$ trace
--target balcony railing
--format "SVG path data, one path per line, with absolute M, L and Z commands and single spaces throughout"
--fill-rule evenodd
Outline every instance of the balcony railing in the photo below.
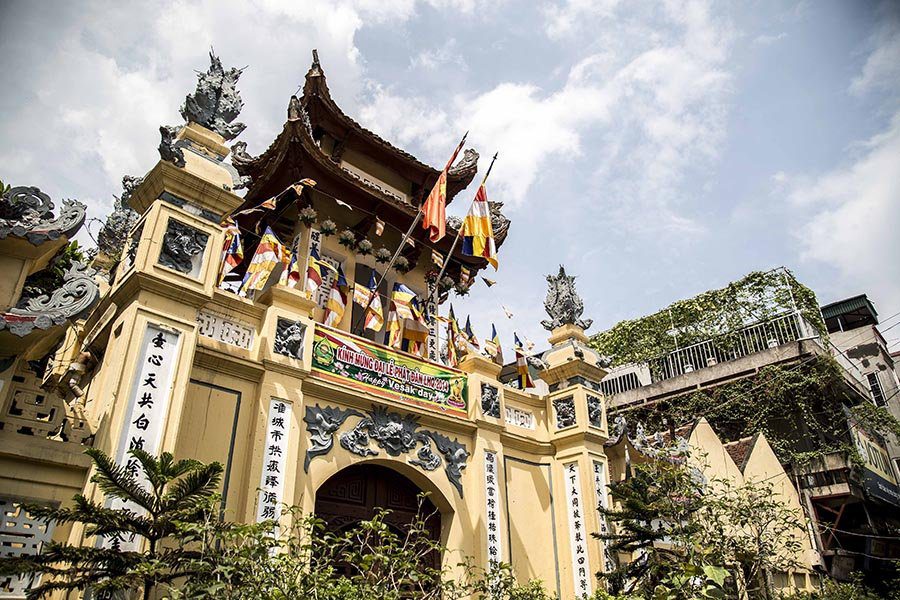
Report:
M 648 362 L 653 383 L 669 379 L 707 367 L 734 360 L 791 342 L 803 339 L 809 339 L 815 335 L 815 330 L 802 316 L 799 312 L 793 312 L 754 324 L 730 334 L 726 334 L 676 350 Z

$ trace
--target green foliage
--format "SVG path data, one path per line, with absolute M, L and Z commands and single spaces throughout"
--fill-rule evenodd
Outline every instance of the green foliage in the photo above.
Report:
M 852 450 L 843 405 L 845 399 L 849 402 L 839 365 L 830 356 L 820 355 L 803 364 L 765 366 L 752 376 L 675 397 L 634 411 L 629 418 L 645 423 L 649 431 L 666 429 L 668 423 L 679 425 L 692 422 L 699 415 L 704 416 L 720 436 L 728 441 L 763 433 L 782 463 L 802 463 L 826 453 Z
M 47 267 L 28 276 L 25 282 L 22 295 L 24 299 L 34 298 L 46 294 L 50 294 L 63 285 L 65 273 L 75 261 L 86 263 L 87 258 L 80 248 L 77 241 L 72 241 L 61 249 L 50 262 Z
M 791 594 L 784 594 L 779 596 L 779 600 L 900 600 L 900 578 L 895 576 L 882 582 L 883 590 L 878 590 L 866 584 L 862 573 L 852 573 L 850 581 L 840 582 L 833 580 L 826 580 L 820 590 L 813 592 L 802 592 Z
M 1 179 L 0 182 L 0 196 L 5 195 L 11 188 L 10 184 L 5 184 Z
M 139 508 L 111 508 L 107 502 L 96 502 L 81 495 L 74 496 L 72 507 L 27 506 L 27 510 L 34 516 L 49 522 L 84 524 L 85 536 L 104 536 L 110 543 L 95 546 L 90 544 L 79 546 L 51 541 L 39 556 L 0 559 L 0 574 L 44 574 L 44 580 L 27 594 L 29 599 L 39 598 L 58 590 L 83 590 L 88 586 L 101 594 L 139 590 L 148 598 L 157 584 L 170 582 L 191 572 L 188 566 L 197 554 L 180 542 L 179 522 L 202 522 L 210 517 L 209 499 L 216 495 L 223 467 L 218 463 L 204 464 L 191 460 L 176 460 L 167 452 L 156 458 L 137 448 L 130 451 L 140 468 L 134 472 L 120 465 L 100 450 L 91 447 L 86 452 L 94 462 L 94 474 L 91 479 L 109 500 L 127 502 Z M 147 551 L 140 552 L 123 549 L 121 541 L 132 538 L 147 543 Z
M 868 402 L 864 402 L 850 409 L 851 415 L 853 419 L 863 430 L 871 432 L 878 432 L 882 434 L 892 433 L 900 439 L 900 422 L 897 418 L 890 414 L 886 408 L 876 406 L 872 403 Z
M 669 600 L 734 597 L 739 589 L 745 590 L 750 598 L 771 597 L 765 573 L 795 570 L 800 566 L 794 557 L 799 554 L 804 526 L 798 515 L 780 500 L 769 483 L 747 483 L 737 487 L 729 480 L 706 481 L 699 472 L 671 455 L 636 465 L 630 478 L 609 485 L 610 494 L 618 505 L 616 509 L 599 508 L 611 525 L 611 533 L 594 536 L 605 541 L 618 556 L 629 555 L 632 560 L 618 565 L 612 572 L 599 575 L 608 582 L 608 591 L 596 594 L 597 599 L 624 600 L 634 598 Z
M 476 567 L 468 560 L 461 560 L 455 579 L 447 569 L 435 565 L 434 557 L 448 551 L 430 536 L 425 524 L 427 515 L 422 515 L 401 532 L 387 524 L 388 511 L 379 512 L 371 519 L 336 533 L 326 529 L 322 521 L 303 514 L 295 507 L 287 510 L 289 525 L 280 529 L 273 521 L 250 525 L 211 521 L 184 524 L 182 532 L 202 550 L 191 564 L 192 577 L 170 592 L 173 600 L 284 600 L 298 598 L 315 598 L 319 600 L 398 600 L 411 597 L 423 600 L 474 598 L 481 600 L 551 600 L 541 583 L 533 580 L 522 587 L 517 584 L 508 565 L 501 564 L 486 572 Z
M 677 349 L 675 341 L 681 347 L 737 331 L 750 324 L 769 319 L 796 309 L 823 335 L 827 334 L 815 294 L 797 280 L 789 270 L 781 268 L 765 272 L 753 272 L 723 288 L 704 292 L 692 298 L 678 301 L 652 315 L 620 322 L 610 329 L 594 336 L 591 341 L 592 346 L 605 355 L 612 357 L 613 365 L 643 363 Z

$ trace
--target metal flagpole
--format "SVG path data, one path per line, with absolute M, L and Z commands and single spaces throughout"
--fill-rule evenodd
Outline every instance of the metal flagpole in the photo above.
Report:
M 461 225 L 459 229 L 445 261 L 438 275 L 437 280 L 438 284 L 444 274 L 459 240 L 462 236 L 463 226 Z M 495 162 L 498 156 L 499 152 L 496 152 L 492 159 L 492 161 L 479 187 L 484 186 Z M 470 212 L 475 200 L 474 197 L 466 214 L 466 216 Z
M 420 206 L 415 217 L 408 230 L 401 240 L 398 248 L 385 268 L 378 281 L 375 288 L 376 293 L 385 279 L 388 272 L 393 266 L 395 262 L 405 247 L 412 233 L 421 220 L 424 213 L 421 206 Z M 356 323 L 351 329 L 352 333 L 357 331 L 361 321 L 364 321 L 366 313 L 370 307 L 374 295 L 370 293 L 368 300 Z M 457 150 L 462 147 L 469 132 L 466 132 L 458 145 Z M 450 162 L 452 163 L 456 157 L 455 153 Z M 447 169 L 452 165 L 448 164 Z

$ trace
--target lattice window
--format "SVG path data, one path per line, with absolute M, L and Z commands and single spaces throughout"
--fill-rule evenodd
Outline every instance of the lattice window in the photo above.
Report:
M 0 555 L 7 557 L 14 557 L 40 554 L 44 543 L 48 542 L 52 536 L 53 526 L 33 518 L 23 507 L 20 503 L 10 498 L 0 497 Z M 30 576 L 19 577 L 7 576 L 0 576 L 0 598 L 25 598 L 26 592 L 30 586 L 37 583 L 37 579 Z
M 868 384 L 873 401 L 876 406 L 883 407 L 886 403 L 883 389 L 876 373 L 867 373 Z

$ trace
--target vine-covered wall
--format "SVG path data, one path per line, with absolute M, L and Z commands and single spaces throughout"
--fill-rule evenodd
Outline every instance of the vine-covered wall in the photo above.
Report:
M 692 298 L 678 301 L 652 315 L 620 322 L 610 329 L 593 336 L 591 343 L 599 351 L 612 359 L 612 366 L 634 363 L 642 363 L 682 347 L 737 331 L 751 324 L 798 310 L 822 336 L 826 333 L 816 297 L 813 291 L 799 282 L 787 268 L 780 268 L 769 271 L 754 272 L 720 289 L 707 291 Z
M 782 462 L 798 465 L 832 452 L 847 452 L 856 463 L 859 459 L 849 434 L 845 406 L 855 405 L 851 410 L 852 417 L 864 429 L 871 432 L 900 434 L 900 423 L 885 410 L 849 394 L 840 367 L 831 356 L 821 355 L 805 362 L 763 367 L 753 376 L 664 400 L 650 406 L 626 411 L 628 421 L 643 422 L 647 431 L 664 431 L 671 425 L 678 426 L 689 423 L 703 415 L 724 440 L 731 441 L 762 432 Z

